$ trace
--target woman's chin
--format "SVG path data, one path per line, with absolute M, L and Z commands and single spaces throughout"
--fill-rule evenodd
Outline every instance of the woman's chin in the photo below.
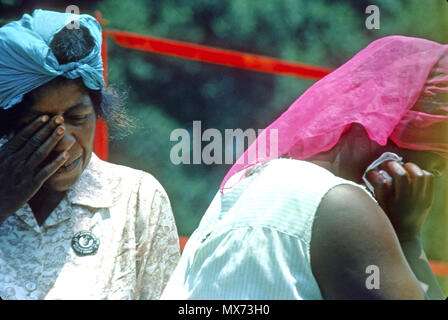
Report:
M 61 179 L 59 178 L 57 179 L 53 177 L 46 181 L 44 185 L 45 188 L 49 190 L 59 192 L 63 192 L 68 190 L 75 184 L 78 179 L 78 177 L 74 179 L 73 178 L 67 179 Z
M 71 187 L 76 183 L 81 175 L 82 171 L 76 172 L 72 172 L 68 173 L 64 172 L 60 172 L 58 171 L 51 177 L 46 181 L 44 185 L 47 189 L 59 192 L 67 191 Z

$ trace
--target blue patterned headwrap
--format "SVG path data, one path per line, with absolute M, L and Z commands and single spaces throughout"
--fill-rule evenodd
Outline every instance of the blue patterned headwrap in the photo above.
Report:
M 22 101 L 24 95 L 41 86 L 59 76 L 71 79 L 81 78 L 88 89 L 99 90 L 105 86 L 103 75 L 103 65 L 101 57 L 101 44 L 102 40 L 101 27 L 95 18 L 89 15 L 84 14 L 76 16 L 76 21 L 79 25 L 87 28 L 94 40 L 94 47 L 88 56 L 78 61 L 60 65 L 49 46 L 55 34 L 62 30 L 73 19 L 73 15 L 69 13 L 62 13 L 38 9 L 33 12 L 32 16 L 25 14 L 20 20 L 11 22 L 0 28 L 0 109 L 8 109 Z

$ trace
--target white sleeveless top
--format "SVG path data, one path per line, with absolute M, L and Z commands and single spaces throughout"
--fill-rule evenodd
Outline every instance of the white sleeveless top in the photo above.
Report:
M 180 261 L 171 278 L 163 294 L 161 299 L 258 299 L 262 300 L 287 299 L 322 299 L 321 292 L 311 269 L 310 258 L 310 246 L 312 226 L 317 208 L 328 191 L 341 184 L 349 184 L 363 187 L 353 182 L 337 177 L 327 170 L 310 162 L 288 159 L 277 159 L 235 175 L 226 185 L 236 184 L 223 195 L 218 192 L 204 216 L 199 226 L 188 241 Z

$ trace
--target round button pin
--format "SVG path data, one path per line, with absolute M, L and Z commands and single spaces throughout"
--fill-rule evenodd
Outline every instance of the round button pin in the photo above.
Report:
M 76 254 L 81 256 L 90 255 L 94 255 L 97 251 L 99 247 L 100 241 L 92 232 L 88 231 L 79 231 L 73 236 L 72 243 L 72 247 Z
M 35 283 L 33 282 L 27 282 L 25 285 L 26 290 L 32 292 L 30 291 L 34 291 L 37 287 Z

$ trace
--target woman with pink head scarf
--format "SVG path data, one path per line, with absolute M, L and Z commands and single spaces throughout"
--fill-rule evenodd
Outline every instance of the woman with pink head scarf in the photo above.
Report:
M 448 46 L 422 39 L 399 36 L 391 36 L 374 41 L 345 64 L 311 87 L 259 136 L 226 175 L 218 193 L 186 246 L 181 260 L 164 293 L 163 298 L 215 299 L 441 299 L 445 297 L 429 267 L 420 240 L 421 228 L 432 204 L 434 189 L 434 176 L 440 176 L 445 169 L 448 156 Z M 268 141 L 273 131 L 278 138 L 278 143 Z

